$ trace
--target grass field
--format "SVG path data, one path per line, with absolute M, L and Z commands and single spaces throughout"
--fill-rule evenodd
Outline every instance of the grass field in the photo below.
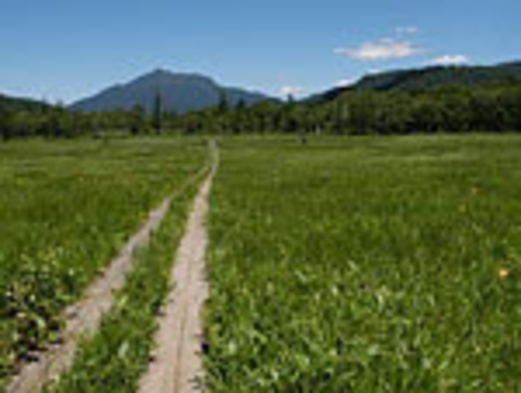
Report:
M 305 143 L 293 136 L 221 138 L 221 163 L 210 198 L 208 269 L 211 293 L 205 316 L 208 345 L 205 359 L 208 392 L 328 392 L 415 393 L 419 392 L 520 393 L 521 355 L 521 137 L 514 135 L 468 135 L 456 136 L 358 137 L 312 137 Z M 141 138 L 59 142 L 30 141 L 0 144 L 0 388 L 20 359 L 29 357 L 33 349 L 56 338 L 62 307 L 76 300 L 152 208 L 208 162 L 206 145 L 196 138 Z M 168 289 L 168 273 L 194 189 L 179 197 L 150 245 L 139 253 L 138 263 L 97 334 L 84 340 L 72 369 L 49 392 L 133 392 L 148 360 L 157 311 Z
M 463 392 L 518 393 L 521 385 L 521 144 L 519 136 L 465 135 L 460 137 L 426 136 L 373 138 L 311 139 L 305 147 L 294 138 L 223 139 L 222 162 L 211 199 L 209 268 L 211 296 L 207 317 L 209 349 L 206 359 L 209 392 Z
M 107 314 L 102 322 L 99 332 L 92 337 L 88 337 L 83 341 L 72 368 L 62 376 L 56 384 L 49 386 L 46 392 L 53 393 L 90 393 L 109 392 L 129 393 L 136 392 L 140 376 L 146 370 L 153 345 L 153 335 L 158 326 L 156 318 L 170 288 L 170 274 L 175 253 L 184 229 L 186 216 L 197 188 L 193 186 L 182 195 L 175 198 L 162 224 L 147 247 L 141 249 L 137 256 L 136 268 L 129 274 L 127 284 L 118 295 L 114 306 Z
M 0 388 L 17 361 L 27 356 L 42 343 L 53 340 L 60 323 L 60 309 L 74 301 L 121 247 L 129 235 L 135 232 L 150 210 L 206 164 L 206 145 L 198 139 L 152 138 L 132 139 L 61 141 L 47 142 L 38 140 L 0 144 Z

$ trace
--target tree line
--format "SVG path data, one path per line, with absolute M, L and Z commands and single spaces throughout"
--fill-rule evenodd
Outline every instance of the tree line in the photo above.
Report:
M 348 91 L 332 99 L 321 98 L 300 102 L 290 99 L 286 102 L 274 101 L 263 101 L 250 107 L 241 102 L 232 108 L 223 95 L 217 105 L 200 111 L 181 114 L 162 111 L 161 96 L 156 96 L 152 112 L 148 113 L 139 105 L 128 111 L 118 110 L 96 113 L 72 112 L 60 106 L 42 105 L 36 108 L 13 110 L 0 106 L 0 138 L 7 140 L 14 138 L 37 136 L 48 138 L 70 138 L 87 135 L 99 135 L 105 133 L 120 133 L 132 135 L 168 133 L 192 134 L 199 133 L 231 134 L 252 133 L 326 133 L 347 135 L 433 133 L 439 132 L 456 133 L 476 131 L 483 132 L 521 131 L 521 84 L 475 86 L 459 86 L 445 87 L 430 91 L 398 92 L 366 91 Z
M 348 91 L 332 100 L 319 100 L 296 103 L 291 100 L 284 104 L 265 102 L 250 107 L 223 112 L 212 110 L 180 116 L 176 121 L 178 128 L 190 132 L 202 131 L 236 133 L 256 132 L 318 133 L 343 134 L 347 135 L 432 133 L 439 132 L 451 133 L 474 132 L 504 132 L 521 131 L 521 84 L 511 85 L 472 87 L 452 86 L 431 91 L 401 92 L 359 91 Z

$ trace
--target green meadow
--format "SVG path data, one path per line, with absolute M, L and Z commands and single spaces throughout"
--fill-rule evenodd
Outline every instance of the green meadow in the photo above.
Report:
M 0 385 L 20 360 L 30 360 L 33 352 L 43 344 L 56 340 L 61 323 L 61 310 L 80 296 L 83 290 L 101 271 L 146 218 L 149 211 L 201 169 L 206 163 L 206 144 L 200 139 L 160 138 L 139 138 L 135 139 L 120 139 L 57 141 L 50 142 L 38 140 L 20 141 L 0 144 Z
M 211 198 L 209 269 L 212 295 L 206 316 L 209 351 L 206 357 L 209 392 L 505 392 L 519 393 L 521 362 L 521 141 L 518 136 L 466 135 L 462 136 L 418 136 L 396 137 L 310 138 L 304 145 L 296 138 L 231 138 L 223 140 L 222 161 Z
M 458 136 L 439 135 L 338 137 L 328 136 L 300 137 L 291 135 L 219 137 L 220 166 L 210 194 L 208 269 L 211 296 L 204 311 L 206 388 L 210 392 L 328 392 L 408 393 L 412 392 L 519 393 L 521 358 L 521 136 L 470 134 Z M 20 361 L 29 358 L 35 349 L 58 338 L 63 308 L 77 299 L 155 206 L 208 164 L 208 150 L 202 139 L 190 137 L 139 138 L 45 142 L 36 140 L 0 144 L 0 387 Z M 84 339 L 72 369 L 47 392 L 134 392 L 148 361 L 158 312 L 169 287 L 169 270 L 197 184 L 174 200 L 169 215 L 149 245 L 137 254 L 137 264 L 96 335 Z

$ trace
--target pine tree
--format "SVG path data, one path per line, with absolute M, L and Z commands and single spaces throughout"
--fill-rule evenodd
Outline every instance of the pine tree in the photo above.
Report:
M 6 140 L 10 139 L 11 130 L 10 117 L 11 119 L 10 113 L 6 110 L 4 110 L 0 105 L 0 138 L 4 141 L 8 141 Z
M 139 134 L 144 133 L 146 128 L 145 123 L 145 116 L 143 107 L 140 105 L 135 105 L 129 115 L 130 122 L 129 126 L 131 134 L 135 135 Z
M 246 103 L 244 99 L 242 98 L 240 98 L 235 108 L 238 111 L 242 110 L 246 108 Z
M 152 120 L 152 126 L 154 130 L 155 130 L 157 134 L 161 133 L 162 125 L 162 98 L 160 93 L 158 89 L 154 98 Z
M 223 89 L 220 94 L 220 98 L 218 107 L 218 111 L 220 114 L 224 114 L 228 112 L 229 108 L 228 98 L 225 91 Z

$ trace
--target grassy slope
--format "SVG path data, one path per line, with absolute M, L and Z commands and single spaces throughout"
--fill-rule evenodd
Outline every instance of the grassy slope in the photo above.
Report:
M 129 234 L 134 232 L 150 210 L 203 165 L 206 147 L 196 139 L 150 139 L 143 138 L 129 140 L 50 142 L 35 141 L 0 144 L 0 285 L 0 386 L 18 359 L 24 357 L 41 343 L 52 339 L 59 324 L 59 310 L 79 296 L 84 288 L 122 245 Z
M 207 360 L 210 392 L 495 392 L 516 393 L 521 381 L 518 373 L 521 368 L 521 203 L 521 138 L 517 136 L 475 136 L 455 137 L 410 137 L 329 139 L 313 140 L 304 148 L 291 140 L 277 141 L 272 139 L 226 140 L 211 202 L 211 241 L 210 260 L 211 300 L 208 314 L 209 352 Z M 497 276 L 501 268 L 518 270 L 503 280 Z

